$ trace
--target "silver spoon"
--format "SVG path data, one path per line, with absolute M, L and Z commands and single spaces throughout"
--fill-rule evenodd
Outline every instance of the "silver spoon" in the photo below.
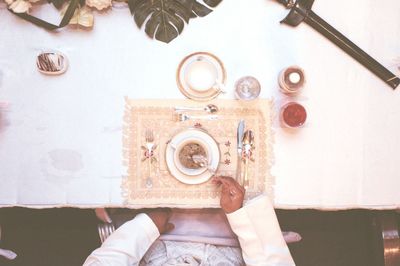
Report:
M 217 106 L 213 104 L 209 104 L 204 107 L 175 107 L 175 111 L 204 111 L 210 113 L 217 113 L 219 110 L 218 106 Z
M 252 142 L 254 146 L 254 135 L 252 131 L 250 130 L 246 130 L 244 134 L 242 142 L 243 142 L 245 154 L 244 159 L 245 170 L 243 184 L 243 186 L 246 190 L 249 186 L 248 171 L 248 162 L 250 158 L 250 151 L 252 146 Z
M 208 159 L 202 155 L 194 154 L 196 155 L 192 155 L 192 161 L 201 167 L 206 167 L 209 172 L 213 174 L 215 174 L 215 170 L 211 168 L 211 165 L 209 165 Z

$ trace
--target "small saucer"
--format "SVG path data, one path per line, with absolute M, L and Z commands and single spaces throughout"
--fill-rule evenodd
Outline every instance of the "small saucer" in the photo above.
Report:
M 182 60 L 177 70 L 177 83 L 180 90 L 185 96 L 191 99 L 201 101 L 208 101 L 218 96 L 223 90 L 226 79 L 226 72 L 221 60 L 214 55 L 206 52 L 198 52 L 189 55 Z

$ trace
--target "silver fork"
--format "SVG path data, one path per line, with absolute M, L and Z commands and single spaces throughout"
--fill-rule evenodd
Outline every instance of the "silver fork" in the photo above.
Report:
M 176 115 L 178 116 L 177 117 L 178 121 L 182 122 L 184 121 L 196 119 L 203 120 L 217 120 L 218 118 L 218 116 L 216 115 L 189 115 L 184 113 L 180 113 Z
M 153 150 L 154 146 L 154 134 L 152 130 L 148 129 L 147 129 L 145 133 L 145 135 L 146 147 L 149 155 L 148 162 L 148 176 L 146 179 L 146 184 L 147 188 L 151 188 L 153 184 L 151 177 L 152 159 L 150 156 Z

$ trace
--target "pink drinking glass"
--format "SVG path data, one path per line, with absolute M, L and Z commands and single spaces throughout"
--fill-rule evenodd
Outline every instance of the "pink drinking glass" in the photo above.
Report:
M 285 126 L 289 128 L 297 128 L 303 126 L 306 121 L 307 117 L 307 113 L 304 107 L 300 104 L 296 102 L 290 102 L 286 104 L 281 108 L 281 109 L 280 115 L 281 123 Z

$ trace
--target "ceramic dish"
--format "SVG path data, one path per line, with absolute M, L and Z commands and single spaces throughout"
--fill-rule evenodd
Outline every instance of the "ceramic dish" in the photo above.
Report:
M 39 54 L 36 59 L 36 64 L 39 72 L 40 72 L 46 75 L 58 75 L 62 74 L 67 70 L 68 66 L 68 61 L 67 57 L 63 54 L 59 52 L 52 51 L 50 52 L 44 52 Z
M 206 52 L 198 52 L 189 55 L 182 60 L 177 71 L 177 83 L 180 90 L 185 96 L 191 99 L 201 101 L 208 101 L 218 96 L 223 90 L 226 79 L 226 72 L 221 60 L 214 55 Z
M 209 134 L 204 131 L 197 129 L 187 129 L 174 136 L 168 144 L 166 148 L 166 163 L 170 174 L 180 181 L 187 184 L 199 184 L 207 181 L 217 170 L 220 159 L 220 152 L 218 144 Z M 209 167 L 207 168 L 189 169 L 184 167 L 179 161 L 177 154 L 179 152 L 179 148 L 190 142 L 199 143 L 206 151 Z

